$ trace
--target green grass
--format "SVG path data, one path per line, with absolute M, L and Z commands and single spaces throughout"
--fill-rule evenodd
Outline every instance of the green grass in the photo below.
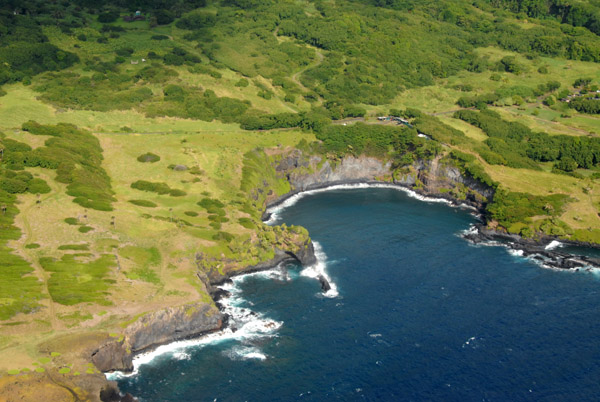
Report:
M 119 250 L 119 255 L 124 258 L 132 262 L 132 267 L 126 271 L 125 275 L 130 279 L 135 280 L 139 280 L 155 284 L 160 284 L 160 279 L 155 270 L 161 263 L 162 259 L 159 251 L 156 247 L 146 248 L 131 246 L 127 246 Z
M 47 257 L 40 258 L 40 264 L 47 272 L 52 273 L 48 282 L 48 290 L 54 302 L 65 305 L 72 305 L 87 302 L 96 303 L 104 305 L 110 304 L 107 297 L 110 289 L 114 280 L 110 279 L 112 269 L 116 267 L 114 256 L 106 254 L 101 256 L 95 260 L 88 262 L 82 262 L 78 260 L 72 255 L 66 254 L 59 260 Z

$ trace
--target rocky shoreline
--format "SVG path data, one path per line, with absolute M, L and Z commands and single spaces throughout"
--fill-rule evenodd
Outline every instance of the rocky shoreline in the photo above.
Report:
M 572 270 L 578 271 L 583 270 L 600 269 L 600 258 L 595 258 L 562 252 L 549 246 L 555 241 L 561 244 L 579 247 L 591 247 L 598 248 L 597 245 L 566 240 L 555 237 L 545 236 L 537 240 L 527 239 L 517 235 L 500 232 L 486 227 L 482 224 L 477 224 L 461 236 L 474 244 L 498 245 L 506 247 L 516 252 L 523 257 L 529 258 L 543 266 L 548 268 Z

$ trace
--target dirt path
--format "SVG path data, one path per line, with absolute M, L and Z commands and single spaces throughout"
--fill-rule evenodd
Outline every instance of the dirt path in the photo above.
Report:
M 62 324 L 58 321 L 54 303 L 50 294 L 48 284 L 50 277 L 50 273 L 46 272 L 39 263 L 38 258 L 26 258 L 31 264 L 34 269 L 35 274 L 43 283 L 43 290 L 47 297 L 47 304 L 50 323 L 53 330 L 56 330 L 62 328 Z M 25 240 L 24 245 L 31 243 L 34 239 L 34 233 L 28 218 L 28 212 L 34 208 L 36 208 L 38 204 L 33 202 L 21 211 L 18 216 L 22 223 L 22 228 Z M 46 180 L 51 188 L 51 192 L 44 197 L 40 197 L 39 201 L 42 203 L 51 198 L 56 194 L 61 191 L 52 180 Z
M 303 85 L 299 80 L 299 76 L 309 69 L 319 66 L 323 62 L 325 57 L 320 49 L 314 48 L 317 56 L 317 60 L 313 63 L 306 66 L 297 72 L 293 76 L 292 74 L 291 80 L 295 83 L 302 89 L 307 92 L 310 92 L 311 90 Z M 321 102 L 324 100 L 319 96 Z

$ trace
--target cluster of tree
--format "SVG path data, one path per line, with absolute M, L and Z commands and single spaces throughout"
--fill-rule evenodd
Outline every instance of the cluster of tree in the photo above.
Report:
M 136 86 L 131 75 L 108 72 L 107 74 L 94 74 L 92 77 L 69 73 L 45 74 L 34 88 L 42 93 L 41 98 L 55 105 L 77 109 L 82 109 L 104 111 L 130 109 L 153 97 L 152 90 L 145 86 Z M 89 89 L 93 84 L 94 90 Z
M 217 97 L 213 90 L 202 91 L 201 89 L 184 87 L 172 84 L 166 86 L 163 91 L 164 96 L 149 103 L 143 108 L 147 115 L 152 116 L 166 116 L 190 118 L 207 121 L 218 119 L 224 122 L 240 122 L 250 107 L 250 102 L 227 97 Z
M 430 137 L 434 140 L 444 144 L 457 145 L 464 143 L 467 138 L 463 132 L 452 127 L 444 123 L 436 117 L 428 115 L 412 109 L 408 109 L 402 114 L 407 118 L 413 118 L 412 124 L 418 131 Z
M 569 107 L 583 113 L 594 114 L 600 114 L 600 99 L 596 98 L 595 94 L 590 97 L 578 97 L 571 99 L 569 103 Z
M 130 187 L 141 191 L 152 192 L 156 193 L 160 195 L 169 195 L 175 197 L 184 196 L 188 193 L 178 189 L 172 189 L 168 184 L 160 182 L 153 182 L 142 180 L 137 180 L 136 182 L 132 183 Z
M 73 53 L 62 50 L 48 42 L 48 38 L 43 33 L 40 26 L 36 24 L 34 20 L 28 17 L 0 11 L 0 61 L 0 85 L 17 81 L 29 81 L 33 76 L 45 71 L 55 71 L 69 67 L 80 59 Z
M 367 113 L 364 108 L 353 105 L 345 105 L 339 102 L 331 101 L 325 103 L 324 107 L 313 107 L 309 112 L 293 113 L 282 113 L 269 115 L 259 114 L 248 114 L 240 120 L 241 128 L 248 130 L 265 130 L 277 128 L 282 128 L 299 127 L 319 131 L 333 120 L 337 120 L 349 117 L 362 117 Z
M 496 220 L 503 228 L 508 228 L 513 224 L 519 222 L 523 222 L 534 216 L 558 216 L 561 214 L 563 207 L 569 200 L 569 196 L 564 194 L 554 194 L 547 196 L 537 196 L 526 193 L 510 192 L 500 189 L 495 192 L 493 203 L 487 206 L 486 212 L 490 220 Z
M 494 7 L 502 7 L 515 13 L 523 13 L 530 17 L 536 18 L 553 17 L 562 23 L 569 24 L 575 27 L 585 27 L 596 34 L 600 35 L 600 4 L 592 1 L 584 2 L 570 2 L 562 0 L 488 0 Z
M 493 164 L 502 164 L 507 166 L 540 169 L 535 162 L 555 162 L 555 167 L 560 170 L 569 172 L 579 168 L 588 169 L 600 164 L 600 139 L 593 137 L 576 137 L 563 135 L 551 136 L 545 133 L 534 132 L 527 127 L 517 122 L 508 122 L 502 119 L 499 114 L 490 110 L 484 110 L 479 112 L 470 110 L 463 110 L 455 112 L 454 116 L 482 129 L 490 137 L 484 141 L 489 148 L 479 152 L 487 162 Z
M 349 126 L 337 125 L 328 125 L 315 135 L 322 143 L 322 151 L 334 153 L 339 155 L 352 154 L 359 155 L 363 154 L 380 157 L 393 157 L 396 166 L 410 165 L 415 159 L 431 159 L 441 151 L 441 145 L 437 142 L 418 137 L 416 130 L 405 127 L 394 127 L 357 123 Z
M 531 97 L 538 97 L 555 91 L 561 87 L 560 82 L 552 80 L 541 84 L 534 88 L 520 85 L 507 87 L 498 88 L 494 93 L 487 93 L 479 95 L 467 96 L 460 97 L 457 101 L 458 105 L 466 108 L 475 107 L 479 109 L 484 109 L 488 105 L 496 104 L 500 99 L 512 97 L 523 100 L 523 99 Z
M 68 124 L 48 125 L 41 125 L 32 121 L 23 124 L 22 129 L 36 135 L 47 135 L 52 137 L 45 142 L 45 147 L 39 147 L 33 150 L 20 152 L 13 152 L 5 163 L 13 168 L 38 167 L 56 169 L 56 181 L 67 184 L 67 194 L 75 197 L 72 201 L 86 208 L 107 211 L 113 210 L 111 202 L 115 201 L 109 177 L 102 167 L 102 149 L 97 138 L 87 131 L 78 129 L 76 126 Z

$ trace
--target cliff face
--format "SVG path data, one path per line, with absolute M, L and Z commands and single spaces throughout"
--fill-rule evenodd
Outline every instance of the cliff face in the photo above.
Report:
M 275 267 L 282 263 L 289 262 L 297 262 L 305 266 L 309 266 L 316 263 L 313 244 L 309 239 L 297 242 L 297 243 L 285 250 L 278 248 L 274 249 L 275 254 L 274 258 L 233 271 L 220 272 L 215 270 L 208 273 L 208 279 L 212 289 L 212 285 L 217 285 L 222 283 L 226 280 L 235 275 L 260 271 Z
M 432 160 L 417 160 L 412 165 L 403 167 L 392 172 L 391 162 L 384 162 L 375 158 L 363 156 L 358 157 L 348 156 L 334 163 L 319 156 L 307 156 L 298 150 L 294 150 L 280 160 L 275 168 L 278 173 L 286 177 L 292 187 L 292 192 L 278 199 L 270 199 L 268 204 L 273 205 L 295 193 L 340 184 L 365 183 L 379 183 L 394 184 L 411 189 L 422 195 L 445 198 L 455 202 L 465 203 L 480 209 L 493 197 L 494 190 L 469 176 L 463 173 L 459 167 L 453 165 L 449 160 L 438 157 Z
M 105 343 L 93 353 L 92 360 L 98 369 L 102 371 L 111 371 L 115 370 L 126 371 L 133 370 L 132 358 L 134 354 L 158 345 L 218 330 L 222 327 L 223 317 L 217 308 L 213 305 L 201 302 L 197 302 L 175 307 L 171 307 L 146 314 L 127 327 L 122 339 Z

